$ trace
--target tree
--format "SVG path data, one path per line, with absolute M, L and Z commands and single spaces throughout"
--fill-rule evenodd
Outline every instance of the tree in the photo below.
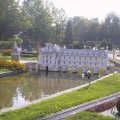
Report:
M 99 38 L 100 36 L 101 24 L 99 22 L 97 18 L 95 19 L 91 19 L 89 22 L 89 26 L 87 32 L 88 30 L 87 37 L 87 41 L 98 41 L 101 39 Z
M 58 9 L 55 7 L 53 6 L 55 5 L 51 5 L 50 7 L 51 11 L 50 9 L 51 13 L 52 19 L 52 28 L 51 41 L 58 44 L 63 44 L 64 43 L 65 33 L 65 29 L 67 17 L 64 10 L 62 9 Z
M 83 68 L 79 68 L 78 71 L 78 75 L 81 77 L 83 73 Z
M 42 0 L 24 0 L 23 5 L 23 12 L 25 16 L 27 16 L 29 21 L 31 25 L 25 32 L 25 36 L 29 37 L 27 38 L 29 39 L 37 45 L 45 43 L 49 38 L 50 37 L 51 29 L 52 19 L 49 12 L 48 8 L 47 8 Z
M 28 39 L 29 39 L 34 43 L 38 45 L 40 44 L 44 45 L 43 44 L 47 42 L 61 43 L 59 42 L 63 41 L 64 35 L 64 30 L 65 14 L 64 10 L 61 9 L 59 10 L 53 6 L 52 2 L 51 2 L 40 0 L 24 0 L 23 5 L 23 12 L 25 16 L 27 16 L 31 26 L 24 32 L 24 36 Z
M 120 33 L 119 35 L 120 31 L 120 18 L 114 13 L 109 13 L 105 19 L 105 21 L 102 25 L 101 34 L 102 38 L 100 39 L 104 40 L 102 39 L 106 39 L 107 42 L 115 44 L 120 44 Z
M 72 25 L 71 20 L 69 20 L 66 27 L 65 38 L 65 43 L 67 47 L 68 48 L 72 48 L 73 44 L 73 38 Z
M 90 24 L 88 20 L 82 17 L 79 17 L 77 16 L 72 19 L 73 26 L 72 24 L 73 28 L 73 33 L 74 45 L 76 43 L 80 44 L 84 42 L 84 41 L 88 41 L 86 40 L 87 38 L 87 36 L 89 29 Z
M 26 29 L 26 20 L 22 14 L 21 11 L 20 7 L 16 1 L 17 0 L 0 0 L 0 40 L 6 40 L 6 39 L 14 37 L 15 34 L 19 34 L 20 32 L 21 31 Z
M 101 77 L 105 75 L 105 68 L 100 68 L 99 71 L 99 77 Z
M 117 110 L 120 114 L 120 101 L 119 99 L 116 105 Z

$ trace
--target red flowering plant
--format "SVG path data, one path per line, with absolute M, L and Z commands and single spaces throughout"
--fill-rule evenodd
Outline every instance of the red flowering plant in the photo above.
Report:
M 2 51 L 2 55 L 9 56 L 11 55 L 12 51 L 12 49 L 6 49 Z

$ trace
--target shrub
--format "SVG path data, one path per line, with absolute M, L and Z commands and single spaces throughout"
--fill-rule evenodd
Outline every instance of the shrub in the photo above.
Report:
M 1 39 L 0 44 L 0 48 L 1 50 L 6 49 L 11 49 L 13 47 L 15 40 L 17 43 L 17 45 L 21 45 L 22 41 L 22 39 L 18 37 L 14 37 L 16 38 L 7 39 L 2 41 Z
M 120 113 L 120 101 L 119 99 L 116 105 L 116 107 L 119 113 Z
M 101 77 L 105 75 L 105 68 L 100 68 L 99 71 L 99 76 Z
M 10 56 L 12 52 L 12 50 L 10 49 L 6 49 L 2 51 L 2 55 L 5 55 Z
M 14 45 L 12 41 L 0 41 L 0 48 L 1 50 L 5 49 L 9 49 L 13 47 L 13 45 Z
M 19 62 L 15 61 L 10 61 L 4 60 L 0 60 L 0 68 L 6 68 L 13 71 L 24 71 L 25 69 L 25 65 Z
M 82 76 L 83 72 L 83 68 L 79 68 L 78 71 L 78 75 L 81 76 Z
M 0 60 L 0 68 L 6 68 L 6 61 L 4 60 Z

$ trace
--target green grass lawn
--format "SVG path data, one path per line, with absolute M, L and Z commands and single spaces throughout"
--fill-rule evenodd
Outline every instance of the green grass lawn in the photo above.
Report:
M 37 60 L 37 57 L 21 57 L 21 60 Z
M 37 57 L 22 57 L 19 59 L 24 60 L 37 60 Z M 4 56 L 0 54 L 0 59 L 11 60 L 11 56 Z
M 97 82 L 93 84 L 88 88 L 85 87 L 80 89 L 79 90 L 68 93 L 52 98 L 30 106 L 20 109 L 1 114 L 0 116 L 0 120 L 34 120 L 39 117 L 43 117 L 48 115 L 62 110 L 67 108 L 81 104 L 98 98 L 104 97 L 109 95 L 120 91 L 120 73 L 116 73 L 118 74 L 115 74 Z
M 10 60 L 11 58 L 11 56 L 4 56 L 0 54 L 0 59 Z
M 0 73 L 5 72 L 11 71 L 7 69 L 0 69 Z
M 104 116 L 97 113 L 84 112 L 81 112 L 77 113 L 77 114 L 67 118 L 64 120 L 118 120 L 116 119 L 108 116 Z

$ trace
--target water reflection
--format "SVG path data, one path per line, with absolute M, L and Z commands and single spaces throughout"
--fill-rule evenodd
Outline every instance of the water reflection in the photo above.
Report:
M 2 109 L 12 107 L 18 107 L 22 105 L 27 104 L 34 100 L 36 100 L 49 95 L 65 90 L 71 88 L 75 87 L 79 85 L 85 84 L 88 81 L 84 80 L 80 80 L 77 74 L 72 75 L 70 79 L 70 77 L 68 73 L 61 73 L 63 74 L 53 72 L 49 73 L 48 73 L 47 77 L 45 72 L 30 72 L 32 73 L 27 73 L 13 76 L 9 77 L 0 78 L 0 109 Z
M 29 101 L 25 100 L 25 96 L 22 96 L 21 92 L 18 87 L 16 90 L 16 96 L 13 97 L 12 100 L 13 107 L 21 107 L 19 106 L 24 105 L 30 103 Z

